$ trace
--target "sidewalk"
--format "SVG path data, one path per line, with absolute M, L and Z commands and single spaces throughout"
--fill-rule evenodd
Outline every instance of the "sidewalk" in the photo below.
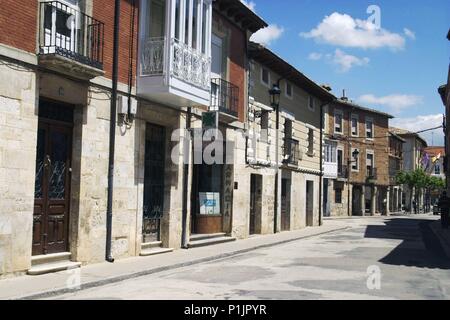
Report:
M 439 220 L 430 224 L 430 227 L 439 240 L 444 251 L 448 259 L 450 259 L 450 229 L 444 230 L 441 226 L 441 221 Z
M 88 265 L 79 269 L 63 271 L 39 276 L 22 276 L 8 279 L 0 280 L 0 299 L 33 299 L 42 298 L 104 285 L 150 274 L 202 263 L 224 258 L 258 249 L 277 245 L 336 231 L 348 228 L 344 222 L 336 221 L 325 221 L 323 227 L 316 227 L 290 232 L 285 232 L 274 235 L 254 236 L 248 239 L 207 247 L 185 250 L 179 250 L 166 254 L 147 257 L 134 257 L 120 260 L 112 264 L 108 263 L 103 263 Z M 81 286 L 77 289 L 72 289 L 68 286 L 77 274 L 79 270 L 81 278 Z

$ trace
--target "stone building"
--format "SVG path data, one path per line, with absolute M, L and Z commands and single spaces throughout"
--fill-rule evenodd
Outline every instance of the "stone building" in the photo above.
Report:
M 251 59 L 250 76 L 250 103 L 248 113 L 249 137 L 247 143 L 247 178 L 250 182 L 250 233 L 262 234 L 299 229 L 308 226 L 316 226 L 320 224 L 320 189 L 321 185 L 320 144 L 320 108 L 334 99 L 333 95 L 315 83 L 270 50 L 257 44 L 251 43 L 249 49 Z M 275 89 L 280 97 L 274 100 L 269 91 Z M 277 126 L 277 108 L 279 121 Z
M 246 45 L 251 34 L 268 25 L 238 0 L 164 0 L 122 0 L 120 12 L 117 121 L 115 125 L 115 147 L 112 232 L 112 256 L 116 259 L 167 252 L 190 244 L 190 233 L 209 233 L 219 231 L 238 238 L 247 236 L 246 212 L 242 217 L 240 209 L 242 202 L 247 201 L 246 192 L 233 192 L 246 187 L 239 166 L 232 166 L 218 170 L 185 164 L 183 160 L 193 158 L 190 128 L 202 128 L 202 114 L 207 110 L 219 111 L 219 127 L 228 140 L 235 141 L 237 152 L 230 153 L 244 159 L 245 138 L 239 140 L 235 130 L 245 127 L 247 98 L 247 72 Z M 25 272 L 36 274 L 105 260 L 107 229 L 106 225 L 113 61 L 114 7 L 109 0 L 67 0 L 29 3 L 5 0 L 0 15 L 0 179 L 0 275 Z M 222 210 L 203 219 L 190 219 L 199 213 L 192 208 L 199 203 L 198 190 L 192 190 L 199 173 L 225 177 L 216 185 Z
M 326 108 L 325 114 L 324 177 L 324 211 L 326 216 L 332 215 L 339 216 L 356 216 L 373 215 L 377 213 L 387 214 L 390 195 L 389 162 L 389 120 L 392 116 L 385 113 L 358 105 L 344 97 L 337 100 Z
M 412 172 L 418 169 L 423 169 L 423 161 L 425 153 L 425 148 L 427 148 L 427 143 L 419 134 L 398 128 L 390 128 L 390 131 L 401 137 L 405 142 L 403 145 L 403 170 L 407 172 Z M 416 194 L 415 190 L 411 190 L 406 184 L 403 188 L 403 197 L 402 195 L 403 206 L 406 210 L 411 212 L 413 208 L 413 202 L 415 199 L 418 208 L 422 208 L 424 204 L 424 194 Z
M 403 186 L 397 184 L 397 176 L 399 172 L 403 170 L 403 145 L 406 141 L 398 135 L 391 131 L 389 133 L 389 196 L 390 194 L 389 201 L 388 212 L 399 212 L 403 211 L 402 206 Z

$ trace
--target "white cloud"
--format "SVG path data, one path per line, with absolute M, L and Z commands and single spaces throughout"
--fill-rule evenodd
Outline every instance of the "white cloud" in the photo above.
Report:
M 390 126 L 396 127 L 408 130 L 412 132 L 417 132 L 423 130 L 430 129 L 442 125 L 442 114 L 433 114 L 429 115 L 418 116 L 409 118 L 397 118 L 390 121 Z M 444 145 L 444 135 L 442 129 L 438 129 L 424 133 L 420 133 L 420 136 L 426 140 L 429 145 L 436 145 L 434 146 Z
M 424 101 L 422 96 L 402 94 L 393 94 L 385 96 L 378 97 L 372 94 L 361 95 L 357 100 L 364 104 L 368 104 L 388 107 L 393 113 L 398 114 L 403 110 L 407 108 L 421 104 Z
M 321 59 L 323 55 L 320 53 L 313 52 L 309 54 L 308 59 L 310 60 L 317 61 Z
M 352 68 L 355 66 L 365 66 L 369 64 L 370 60 L 370 59 L 366 57 L 362 58 L 359 58 L 355 56 L 347 54 L 341 50 L 340 49 L 336 49 L 336 50 L 333 57 L 332 58 L 332 63 L 338 66 L 340 72 L 347 72 Z
M 284 31 L 284 27 L 279 27 L 275 24 L 272 24 L 265 28 L 258 31 L 254 34 L 252 35 L 251 40 L 252 41 L 259 43 L 263 45 L 268 46 L 273 42 L 279 38 L 280 38 Z
M 407 28 L 404 28 L 404 34 L 409 38 L 413 40 L 417 39 L 416 38 L 416 36 L 414 32 Z
M 247 6 L 250 10 L 255 11 L 256 3 L 252 1 L 249 2 L 245 0 L 241 0 L 241 2 Z
M 373 49 L 387 47 L 396 50 L 403 49 L 405 45 L 405 38 L 399 34 L 391 32 L 382 28 L 378 28 L 372 22 L 356 19 L 347 14 L 342 14 L 335 12 L 328 16 L 326 16 L 316 28 L 304 33 L 300 33 L 301 37 L 314 39 L 318 42 L 345 47 L 350 47 L 366 49 Z

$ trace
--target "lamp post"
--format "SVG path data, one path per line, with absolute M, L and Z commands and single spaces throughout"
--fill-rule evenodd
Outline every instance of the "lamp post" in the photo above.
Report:
M 274 233 L 277 233 L 278 229 L 278 217 L 280 201 L 279 196 L 280 183 L 279 182 L 279 150 L 279 110 L 281 90 L 279 85 L 280 81 L 278 83 L 273 85 L 272 89 L 268 90 L 271 98 L 271 105 L 274 109 L 276 113 L 276 119 L 275 152 L 276 171 L 275 178 L 275 196 L 274 217 Z

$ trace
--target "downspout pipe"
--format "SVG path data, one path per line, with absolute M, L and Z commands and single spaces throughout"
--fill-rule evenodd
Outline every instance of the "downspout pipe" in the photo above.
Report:
M 115 143 L 115 141 L 117 115 L 118 67 L 119 62 L 118 59 L 119 39 L 120 19 L 120 4 L 121 0 L 115 0 L 114 27 L 113 54 L 112 79 L 112 92 L 110 114 L 110 126 L 109 149 L 108 185 L 107 204 L 106 229 L 106 250 L 105 257 L 106 261 L 113 263 L 114 261 L 111 250 L 112 244 L 112 222 L 113 200 L 114 174 Z
M 322 197 L 323 195 L 323 175 L 324 177 L 323 170 L 323 152 L 324 154 L 323 145 L 323 134 L 324 124 L 323 117 L 324 113 L 323 108 L 324 108 L 326 104 L 322 104 L 320 107 L 320 151 L 319 156 L 320 154 L 320 161 L 319 159 L 320 165 L 319 187 L 319 226 L 323 225 L 323 201 Z
M 187 229 L 188 204 L 188 196 L 189 174 L 189 161 L 190 157 L 189 153 L 191 152 L 190 141 L 190 137 L 187 139 L 188 147 L 183 150 L 188 153 L 187 155 L 183 154 L 184 163 L 183 166 L 184 167 L 183 172 L 183 185 L 182 208 L 182 239 L 181 247 L 185 249 L 188 248 Z M 192 112 L 191 107 L 188 107 L 187 117 L 186 122 L 186 134 L 191 135 L 191 118 Z
M 278 216 L 280 215 L 279 204 L 280 206 L 279 199 L 279 194 L 281 187 L 279 184 L 280 167 L 279 164 L 279 138 L 280 118 L 280 102 L 274 105 L 276 114 L 276 127 L 275 156 L 276 167 L 275 182 L 275 190 L 274 223 L 274 234 L 278 233 Z M 280 84 L 284 77 L 278 79 L 276 84 L 278 88 L 280 88 Z

